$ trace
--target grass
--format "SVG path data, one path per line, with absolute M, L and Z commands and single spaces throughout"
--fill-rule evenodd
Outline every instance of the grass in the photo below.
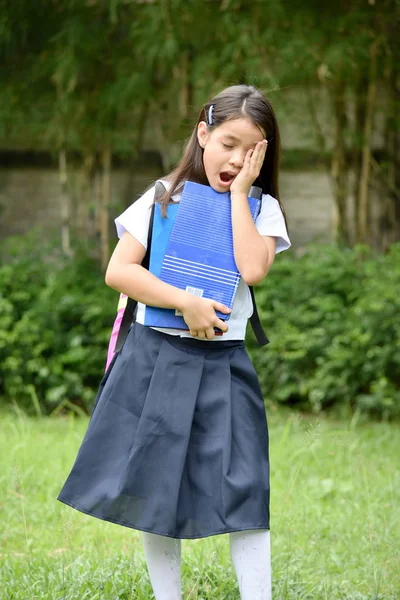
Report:
M 271 445 L 272 483 L 272 536 L 274 600 L 400 600 L 400 429 L 399 424 L 347 422 L 336 422 L 325 419 L 271 411 L 269 417 Z M 56 501 L 56 496 L 71 466 L 88 421 L 72 416 L 55 419 L 29 419 L 20 413 L 1 415 L 0 452 L 0 596 L 2 600 L 150 600 L 152 596 L 138 532 L 94 519 L 73 510 Z M 183 542 L 183 598 L 193 600 L 237 600 L 239 596 L 229 554 L 227 535 Z

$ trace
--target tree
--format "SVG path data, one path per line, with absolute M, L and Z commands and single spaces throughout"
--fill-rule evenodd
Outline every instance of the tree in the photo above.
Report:
M 359 240 L 383 247 L 400 236 L 399 163 L 400 126 L 396 108 L 400 93 L 398 25 L 400 18 L 400 0 L 348 0 L 322 7 L 313 0 L 294 0 L 289 5 L 282 0 L 251 1 L 247 0 L 190 0 L 112 0 L 39 0 L 34 7 L 25 0 L 11 4 L 0 0 L 0 50 L 5 67 L 0 74 L 0 130 L 8 143 L 47 147 L 59 158 L 61 184 L 64 190 L 62 206 L 64 250 L 88 236 L 89 213 L 94 201 L 103 265 L 108 259 L 108 210 L 113 153 L 136 156 L 148 136 L 160 151 L 167 172 L 177 160 L 183 138 L 189 133 L 195 108 L 223 86 L 242 81 L 275 91 L 278 108 L 286 86 L 296 86 L 306 96 L 317 148 L 329 168 L 337 211 L 336 238 L 347 245 Z M 384 151 L 377 151 L 375 140 L 377 133 L 376 109 L 381 90 L 387 97 L 384 128 Z M 81 181 L 74 195 L 68 176 L 73 155 L 79 157 Z M 330 101 L 329 121 L 322 121 L 319 105 L 325 96 Z M 379 211 L 371 209 L 371 188 L 382 200 Z M 354 223 L 348 219 L 353 197 Z M 297 106 L 289 105 L 286 110 L 297 111 Z

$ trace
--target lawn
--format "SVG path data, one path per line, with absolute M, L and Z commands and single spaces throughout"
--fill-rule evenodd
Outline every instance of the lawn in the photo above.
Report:
M 382 423 L 338 422 L 322 418 L 270 411 L 269 415 L 272 477 L 272 536 L 274 600 L 373 600 L 400 600 L 400 425 Z M 152 596 L 138 532 L 94 519 L 73 510 L 56 501 L 56 496 L 71 466 L 87 424 L 86 419 L 74 417 L 33 419 L 17 414 L 2 414 L 0 441 L 0 599 L 5 600 L 133 600 L 150 600 Z M 183 542 L 183 599 L 237 600 L 239 596 L 229 555 L 227 535 Z

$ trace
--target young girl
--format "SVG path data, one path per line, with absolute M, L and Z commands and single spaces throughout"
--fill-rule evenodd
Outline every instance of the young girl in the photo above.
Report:
M 61 501 L 87 514 L 142 531 L 145 555 L 156 600 L 177 600 L 181 598 L 180 565 L 181 539 L 229 533 L 231 553 L 242 600 L 266 600 L 271 598 L 268 433 L 263 399 L 257 377 L 244 345 L 246 323 L 252 312 L 252 304 L 248 286 L 261 282 L 267 274 L 277 253 L 290 246 L 278 192 L 279 130 L 272 107 L 260 91 L 251 86 L 239 85 L 225 89 L 204 106 L 180 164 L 163 182 L 167 189 L 162 199 L 163 209 L 171 202 L 178 202 L 183 183 L 187 180 L 209 185 L 218 192 L 230 191 L 234 254 L 241 280 L 229 320 L 225 322 L 218 318 L 215 310 L 230 313 L 220 302 L 197 297 L 163 282 L 141 266 L 145 254 L 154 186 L 115 220 L 120 240 L 110 260 L 106 275 L 107 285 L 139 301 L 137 316 L 124 345 L 102 382 L 90 423 L 74 466 L 59 496 Z M 145 305 L 180 309 L 191 333 L 151 328 L 143 326 Z M 254 225 L 246 197 L 253 183 L 263 189 L 262 209 Z M 223 335 L 216 338 L 214 328 L 222 329 Z

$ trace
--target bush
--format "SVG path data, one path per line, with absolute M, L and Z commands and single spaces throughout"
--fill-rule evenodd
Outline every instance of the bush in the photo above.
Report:
M 41 246 L 36 239 L 32 237 L 22 243 L 19 254 L 7 254 L 8 263 L 0 267 L 0 385 L 6 401 L 15 401 L 26 410 L 34 410 L 49 413 L 62 404 L 69 403 L 89 412 L 105 363 L 107 347 L 119 294 L 105 286 L 103 276 L 97 264 L 85 256 L 78 256 L 73 261 L 57 255 L 53 248 Z
M 269 275 L 256 292 L 261 319 L 272 343 L 261 350 L 249 334 L 248 343 L 266 400 L 317 412 L 333 407 L 355 410 L 384 418 L 400 416 L 400 322 L 400 245 L 393 245 L 388 254 L 375 256 L 366 246 L 347 251 L 333 246 L 309 246 L 303 256 L 296 258 L 291 252 L 278 256 Z M 47 413 L 67 405 L 90 411 L 104 367 L 108 342 L 116 309 L 118 294 L 106 286 L 98 265 L 83 254 L 72 260 L 62 258 L 52 246 L 44 247 L 40 240 L 31 237 L 9 247 L 0 267 L 0 392 L 6 402 L 16 402 L 26 410 Z
M 261 317 L 272 343 L 265 349 L 258 349 L 253 339 L 249 339 L 250 351 L 258 373 L 265 396 L 279 403 L 294 405 L 317 412 L 333 406 L 343 406 L 385 417 L 400 416 L 400 325 L 398 317 L 400 313 L 400 245 L 393 245 L 387 254 L 377 256 L 367 247 L 345 250 L 332 246 L 310 246 L 302 257 L 296 258 L 290 254 L 279 256 L 266 280 L 257 292 L 257 299 Z

